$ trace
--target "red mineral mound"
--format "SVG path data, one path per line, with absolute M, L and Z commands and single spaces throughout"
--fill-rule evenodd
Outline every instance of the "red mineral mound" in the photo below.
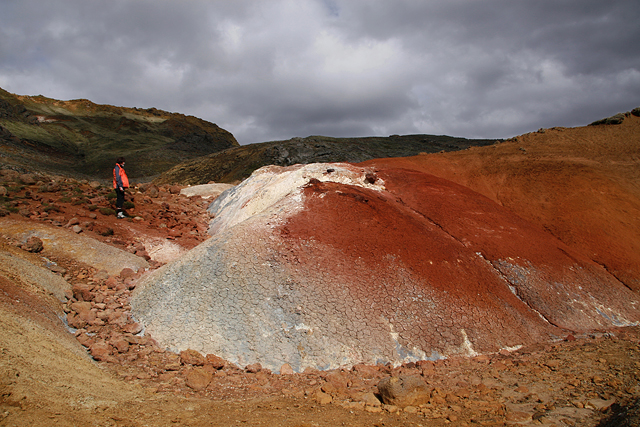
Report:
M 259 363 L 275 371 L 285 364 L 300 372 L 307 368 L 330 368 L 361 363 L 398 363 L 456 355 L 474 355 L 567 336 L 571 333 L 639 324 L 638 296 L 605 270 L 544 230 L 474 191 L 453 182 L 414 170 L 361 168 L 344 164 L 316 164 L 261 168 L 231 192 L 224 193 L 210 206 L 212 238 L 139 284 L 132 301 L 133 314 L 162 345 L 176 351 L 192 348 L 243 364 Z
M 463 185 L 488 197 L 525 219 L 545 229 L 569 246 L 601 265 L 627 286 L 636 291 L 640 291 L 640 117 L 628 115 L 621 124 L 548 129 L 524 135 L 491 147 L 475 148 L 464 151 L 402 158 L 372 160 L 362 164 L 382 168 L 405 168 L 430 173 Z

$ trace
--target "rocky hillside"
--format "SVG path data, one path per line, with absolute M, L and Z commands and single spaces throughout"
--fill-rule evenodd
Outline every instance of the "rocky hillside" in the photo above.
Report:
M 302 138 L 294 138 L 284 141 L 274 141 L 232 148 L 201 158 L 190 160 L 174 167 L 155 180 L 159 184 L 172 184 L 192 185 L 203 184 L 211 181 L 220 182 L 238 182 L 248 177 L 254 170 L 267 165 L 287 166 L 295 164 L 338 162 L 358 162 L 378 158 L 409 156 L 425 153 L 432 153 L 463 150 L 472 147 L 487 146 L 500 141 L 493 140 L 472 140 L 447 136 L 425 135 L 393 135 L 389 137 L 338 138 L 318 136 Z
M 85 99 L 61 101 L 39 96 L 18 96 L 0 89 L 0 162 L 2 166 L 24 171 L 44 170 L 57 174 L 77 175 L 99 179 L 109 179 L 115 158 L 121 156 L 127 157 L 127 169 L 129 176 L 134 178 L 153 177 L 181 162 L 197 157 L 205 156 L 238 145 L 232 134 L 214 124 L 195 117 L 162 111 L 154 108 L 144 109 L 119 107 L 95 104 Z

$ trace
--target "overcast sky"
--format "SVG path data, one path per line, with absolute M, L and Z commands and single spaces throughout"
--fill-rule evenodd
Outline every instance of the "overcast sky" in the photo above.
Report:
M 241 144 L 313 135 L 354 136 L 425 133 L 480 138 L 506 138 L 552 126 L 578 126 L 640 106 L 640 3 L 636 0 L 500 0 L 170 0 L 0 0 L 0 88 L 21 95 L 41 95 L 62 100 L 85 98 L 100 104 L 159 109 L 192 115 L 211 121 L 233 133 Z

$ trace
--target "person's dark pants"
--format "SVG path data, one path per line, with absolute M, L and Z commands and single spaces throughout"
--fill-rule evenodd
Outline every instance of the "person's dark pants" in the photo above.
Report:
M 115 189 L 116 195 L 116 213 L 122 212 L 123 211 L 124 199 L 125 192 L 123 191 L 118 188 Z

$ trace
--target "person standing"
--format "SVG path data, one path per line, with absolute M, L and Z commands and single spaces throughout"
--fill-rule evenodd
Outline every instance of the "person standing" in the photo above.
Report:
M 126 218 L 123 208 L 124 202 L 125 188 L 129 188 L 129 181 L 124 168 L 125 161 L 124 157 L 118 157 L 116 160 L 116 164 L 113 173 L 114 177 L 113 180 L 113 184 L 116 194 L 116 214 L 117 218 Z

